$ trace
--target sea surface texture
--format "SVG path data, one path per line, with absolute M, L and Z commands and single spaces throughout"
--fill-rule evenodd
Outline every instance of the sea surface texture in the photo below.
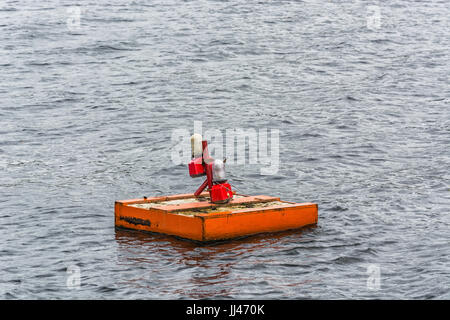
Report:
M 0 1 L 0 299 L 446 299 L 450 299 L 450 85 L 450 7 L 448 1 L 332 1 L 318 0 L 296 1 L 204 1 L 127 1 L 123 0 L 73 1 Z M 227 178 L 240 194 L 277 196 L 286 201 L 318 203 L 319 219 L 317 226 L 294 231 L 258 235 L 230 241 L 200 244 L 164 235 L 118 230 L 114 228 L 114 200 L 193 192 L 203 181 L 189 177 L 186 163 L 177 161 L 176 128 L 193 133 L 195 120 L 204 131 L 213 130 L 223 135 L 224 146 L 227 129 L 239 129 L 280 134 L 268 147 L 279 163 L 263 173 L 270 165 L 258 158 L 255 164 L 247 156 L 244 163 L 227 165 Z

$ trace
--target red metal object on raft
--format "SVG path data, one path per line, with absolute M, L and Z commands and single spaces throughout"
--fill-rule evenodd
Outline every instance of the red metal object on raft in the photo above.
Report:
M 227 183 L 220 183 L 218 184 L 214 184 L 210 190 L 210 195 L 211 199 L 214 199 L 214 203 L 227 203 L 233 196 L 233 192 L 231 188 L 231 185 Z
M 214 158 L 210 157 L 208 150 L 208 145 L 206 140 L 202 140 L 202 156 L 193 158 L 188 165 L 189 171 L 190 176 L 194 178 L 206 175 L 206 179 L 193 195 L 197 198 L 207 187 L 210 195 L 210 203 L 226 203 L 230 201 L 233 197 L 233 191 L 230 184 L 226 180 L 214 181 L 213 172 Z
M 192 159 L 188 166 L 189 170 L 189 173 L 191 177 L 199 177 L 205 175 L 205 170 L 203 165 L 203 161 L 202 157 L 197 157 L 199 158 Z

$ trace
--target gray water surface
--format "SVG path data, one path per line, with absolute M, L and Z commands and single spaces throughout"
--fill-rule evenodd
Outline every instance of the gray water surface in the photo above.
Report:
M 54 1 L 4 1 L 0 5 L 0 299 L 211 299 L 224 298 L 265 299 L 450 299 L 449 193 L 450 143 L 450 54 L 449 1 L 279 1 Z M 317 227 L 203 245 L 166 236 L 114 230 L 114 201 L 139 197 L 193 192 L 202 181 L 190 179 L 186 165 L 172 163 L 172 130 L 182 127 L 192 131 L 194 121 L 202 121 L 203 129 L 254 128 L 280 131 L 279 171 L 272 175 L 260 175 L 261 164 L 227 167 L 229 181 L 242 193 L 278 196 L 287 201 L 319 203 L 319 222 Z M 74 288 L 69 271 L 78 269 L 81 283 Z

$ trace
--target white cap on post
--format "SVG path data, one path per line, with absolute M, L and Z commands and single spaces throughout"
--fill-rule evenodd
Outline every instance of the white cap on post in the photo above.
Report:
M 191 150 L 192 158 L 196 158 L 201 157 L 203 152 L 202 143 L 202 136 L 199 134 L 193 134 L 191 137 Z

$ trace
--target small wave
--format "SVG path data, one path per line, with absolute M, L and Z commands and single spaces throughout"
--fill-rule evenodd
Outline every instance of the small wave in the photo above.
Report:
M 335 211 L 347 211 L 348 209 L 349 208 L 342 207 L 338 205 L 334 206 L 328 210 Z
M 303 134 L 302 133 L 301 137 L 312 138 L 322 137 L 322 135 L 318 133 L 308 132 Z
M 333 260 L 334 263 L 339 264 L 347 265 L 348 264 L 359 263 L 365 261 L 361 258 L 356 257 L 342 256 L 344 257 L 339 257 Z
M 117 288 L 115 288 L 104 286 L 102 286 L 96 289 L 97 292 L 105 293 L 112 292 L 117 290 Z
M 32 66 L 47 66 L 51 65 L 51 63 L 45 62 L 31 62 L 25 65 Z
M 6 300 L 7 299 L 17 299 L 17 297 L 11 293 L 10 292 L 6 292 L 4 296 Z
M 138 49 L 129 48 L 113 46 L 111 45 L 101 45 L 96 47 L 92 50 L 97 51 L 137 51 Z

